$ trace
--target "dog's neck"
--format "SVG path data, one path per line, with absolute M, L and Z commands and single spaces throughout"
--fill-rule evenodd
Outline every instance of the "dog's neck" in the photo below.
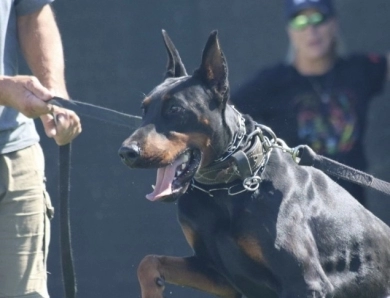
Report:
M 233 106 L 228 106 L 226 113 L 226 118 L 227 126 L 231 131 L 231 141 L 226 147 L 226 151 L 209 165 L 198 170 L 194 178 L 196 182 L 209 185 L 224 184 L 230 183 L 239 180 L 243 180 L 249 177 L 259 169 L 263 161 L 264 151 L 258 135 L 253 135 L 252 137 L 251 131 L 247 132 L 244 116 L 237 111 Z

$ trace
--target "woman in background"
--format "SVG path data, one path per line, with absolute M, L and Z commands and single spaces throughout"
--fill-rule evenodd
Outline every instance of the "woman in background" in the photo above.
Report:
M 232 94 L 231 101 L 241 112 L 250 114 L 255 120 L 271 127 L 278 137 L 284 140 L 291 147 L 306 143 L 317 153 L 363 171 L 368 167 L 362 145 L 370 100 L 382 91 L 389 72 L 388 58 L 384 56 L 372 54 L 357 54 L 341 55 L 338 23 L 335 9 L 331 0 L 286 0 L 285 5 L 287 21 L 287 31 L 291 45 L 290 61 L 280 63 L 269 68 L 261 70 Z M 365 205 L 364 189 L 356 184 L 338 180 L 337 182 L 347 189 L 361 204 Z

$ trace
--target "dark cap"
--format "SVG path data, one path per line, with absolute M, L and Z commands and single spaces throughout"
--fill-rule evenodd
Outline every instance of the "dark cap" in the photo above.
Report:
M 286 18 L 289 19 L 296 15 L 301 11 L 307 9 L 313 9 L 317 10 L 323 14 L 329 16 L 335 15 L 335 11 L 334 6 L 332 0 L 285 0 L 285 10 Z

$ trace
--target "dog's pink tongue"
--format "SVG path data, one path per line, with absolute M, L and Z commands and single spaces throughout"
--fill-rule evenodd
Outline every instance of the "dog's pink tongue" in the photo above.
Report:
M 146 198 L 151 201 L 153 201 L 157 200 L 162 197 L 165 196 L 172 194 L 172 182 L 174 178 L 176 168 L 181 162 L 179 159 L 172 164 L 164 168 L 159 168 L 157 171 L 156 184 L 153 192 L 149 194 L 146 195 Z

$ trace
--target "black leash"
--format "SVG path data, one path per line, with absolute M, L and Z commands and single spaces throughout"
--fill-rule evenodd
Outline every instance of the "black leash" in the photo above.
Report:
M 70 179 L 71 143 L 60 147 L 59 148 L 59 166 L 60 170 L 59 175 L 60 221 L 60 233 L 61 255 L 62 272 L 65 294 L 66 298 L 76 298 L 77 289 L 75 273 L 73 262 L 73 258 L 71 246 L 71 237 L 69 209 Z
M 66 99 L 58 97 L 54 97 L 47 102 L 47 103 L 55 105 L 76 112 L 77 115 L 82 116 L 112 124 L 132 128 L 132 129 L 136 128 L 140 125 L 142 117 L 133 115 L 131 115 L 114 110 L 80 101 L 70 99 Z
M 59 146 L 59 183 L 60 217 L 60 235 L 61 257 L 62 274 L 65 294 L 65 298 L 75 298 L 77 293 L 77 286 L 72 252 L 71 243 L 71 234 L 69 209 L 70 193 L 70 179 L 71 175 L 70 171 L 71 157 L 71 144 Z M 106 108 L 86 103 L 73 100 L 68 100 L 54 96 L 48 103 L 67 109 L 72 110 L 80 116 L 85 116 L 97 120 L 121 126 L 129 127 L 133 129 L 138 127 L 141 122 L 141 117 L 127 114 Z
M 293 153 L 293 157 L 299 165 L 306 166 L 312 166 L 330 175 L 364 186 L 369 187 L 386 194 L 390 196 L 390 183 L 379 179 L 373 176 L 328 158 L 317 154 L 307 145 L 303 145 L 295 148 L 295 157 Z

